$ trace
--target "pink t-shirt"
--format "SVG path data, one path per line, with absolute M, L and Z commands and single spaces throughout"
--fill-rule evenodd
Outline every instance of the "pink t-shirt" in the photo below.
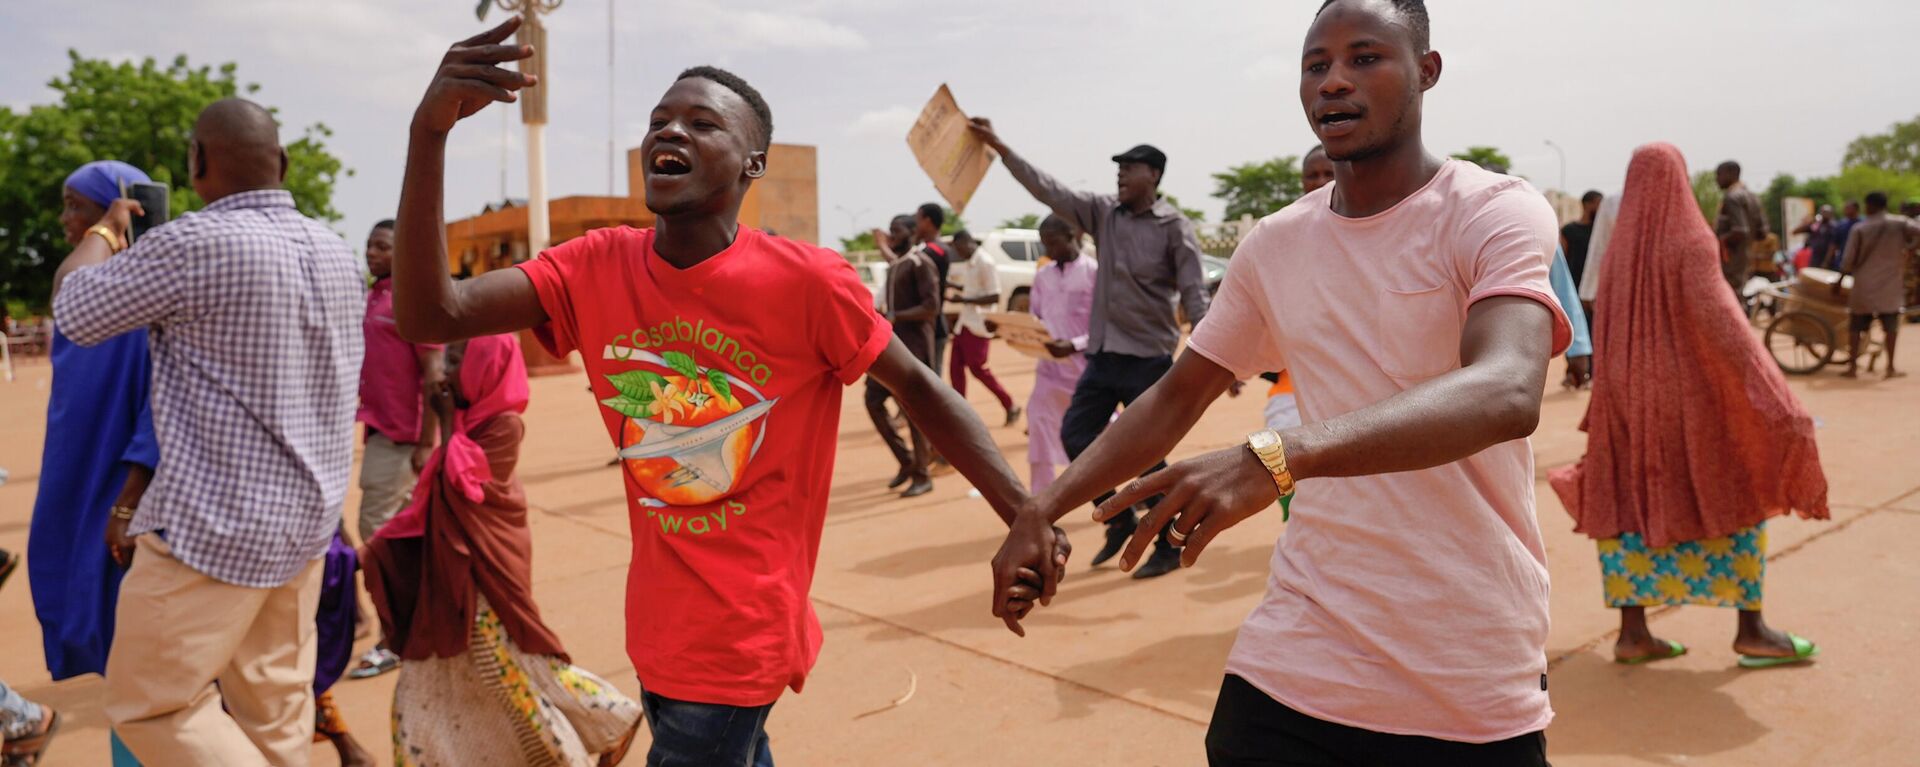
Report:
M 1545 686 L 1549 575 L 1535 515 L 1533 458 L 1528 440 L 1515 440 L 1432 470 L 1300 481 L 1290 523 L 1274 551 L 1266 596 L 1240 630 L 1226 668 L 1284 704 L 1309 716 L 1374 731 L 1473 742 L 1500 740 L 1543 729 L 1553 717 Z M 1331 188 L 1319 190 L 1263 220 L 1240 246 L 1207 316 L 1192 334 L 1190 348 L 1244 378 L 1268 370 L 1291 370 L 1304 421 L 1319 422 L 1369 406 L 1461 366 L 1459 347 L 1468 308 L 1485 297 L 1511 295 L 1535 299 L 1552 310 L 1554 355 L 1570 341 L 1567 319 L 1550 291 L 1549 266 L 1557 240 L 1555 216 L 1542 196 L 1524 181 L 1449 160 L 1428 185 L 1387 211 L 1360 220 L 1341 217 L 1329 208 Z
M 392 280 L 383 278 L 374 283 L 369 292 L 363 326 L 365 341 L 365 359 L 361 368 L 360 401 L 357 420 L 398 444 L 414 444 L 420 441 L 420 423 L 424 406 L 418 354 L 420 350 L 441 349 L 440 345 L 411 343 L 399 335 L 393 309 Z

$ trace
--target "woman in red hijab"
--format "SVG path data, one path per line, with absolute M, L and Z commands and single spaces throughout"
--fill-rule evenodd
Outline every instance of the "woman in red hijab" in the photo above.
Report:
M 432 398 L 444 436 L 422 474 L 411 506 L 385 525 L 364 550 L 366 579 L 391 646 L 403 659 L 394 695 L 393 726 L 396 764 L 417 766 L 511 764 L 582 766 L 619 764 L 641 724 L 641 707 L 595 675 L 573 666 L 559 640 L 542 620 L 531 595 L 531 544 L 524 491 L 514 473 L 524 429 L 520 416 L 528 402 L 528 383 L 519 345 L 511 334 L 476 338 L 447 348 L 447 385 Z
M 1614 651 L 1618 663 L 1640 663 L 1685 654 L 1683 644 L 1653 637 L 1644 616 L 1646 606 L 1690 604 L 1737 608 L 1740 616 L 1733 646 L 1743 667 L 1764 667 L 1806 661 L 1819 651 L 1812 642 L 1768 627 L 1761 613 L 1766 544 L 1765 519 L 1797 511 L 1803 518 L 1828 519 L 1827 492 L 1810 416 L 1795 398 L 1775 363 L 1766 355 L 1720 275 L 1718 246 L 1693 197 L 1684 159 L 1675 147 L 1659 142 L 1635 150 L 1617 223 L 1606 253 L 1596 308 L 1594 388 L 1584 428 L 1589 434 L 1588 452 L 1578 464 L 1550 473 L 1551 483 L 1581 531 L 1598 541 L 1607 605 L 1621 610 L 1621 634 Z

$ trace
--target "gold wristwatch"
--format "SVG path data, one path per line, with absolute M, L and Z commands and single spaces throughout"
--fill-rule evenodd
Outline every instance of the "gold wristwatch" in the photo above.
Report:
M 1270 473 L 1276 485 L 1283 510 L 1283 522 L 1290 518 L 1290 499 L 1295 491 L 1295 483 L 1287 464 L 1283 443 L 1279 434 L 1272 430 L 1263 430 L 1249 435 L 1246 446 L 1260 461 Z
M 116 254 L 126 248 L 121 238 L 105 225 L 96 225 L 89 229 L 88 233 L 100 236 L 109 246 L 111 254 Z
M 116 505 L 111 508 L 111 517 L 117 520 L 130 522 L 136 516 L 137 508 L 119 505 Z

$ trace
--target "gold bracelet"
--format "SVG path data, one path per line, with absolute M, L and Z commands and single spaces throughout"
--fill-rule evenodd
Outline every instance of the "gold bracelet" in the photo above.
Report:
M 117 235 L 104 225 L 96 225 L 89 229 L 88 233 L 100 236 L 109 245 L 110 253 L 116 254 L 125 249 L 125 246 Z
M 111 507 L 111 517 L 116 520 L 130 522 L 138 510 L 136 508 L 118 505 Z

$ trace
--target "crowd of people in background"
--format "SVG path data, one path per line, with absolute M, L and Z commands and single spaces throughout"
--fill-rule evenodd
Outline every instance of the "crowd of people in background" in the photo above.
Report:
M 1530 446 L 1552 357 L 1566 356 L 1565 387 L 1590 390 L 1585 457 L 1550 476 L 1577 529 L 1597 542 L 1606 607 L 1620 611 L 1617 663 L 1655 663 L 1689 651 L 1647 626 L 1645 608 L 1679 604 L 1735 608 L 1738 664 L 1755 669 L 1811 660 L 1819 646 L 1762 620 L 1768 518 L 1829 516 L 1813 424 L 1746 321 L 1753 248 L 1776 235 L 1734 161 L 1716 169 L 1726 199 L 1711 225 L 1699 215 L 1679 150 L 1658 142 L 1636 150 L 1619 194 L 1584 193 L 1579 218 L 1563 224 L 1526 180 L 1426 151 L 1422 104 L 1443 71 L 1418 0 L 1331 0 L 1308 31 L 1300 99 L 1321 143 L 1303 157 L 1304 195 L 1247 234 L 1216 294 L 1205 285 L 1194 224 L 1159 191 L 1169 157 L 1146 143 L 1116 154 L 1113 193 L 1073 190 L 1010 148 L 993 121 L 974 117 L 970 129 L 1046 209 L 1029 310 L 1050 336 L 1023 407 L 988 365 L 1003 285 L 970 232 L 941 237 L 946 211 L 931 202 L 873 232 L 888 266 L 880 312 L 841 255 L 736 223 L 746 192 L 765 173 L 773 110 L 746 80 L 711 66 L 683 71 L 654 108 L 640 155 L 652 229 L 597 229 L 525 263 L 454 280 L 440 232 L 448 135 L 459 121 L 538 79 L 502 66 L 532 53 L 506 44 L 517 19 L 452 46 L 414 115 L 399 213 L 368 233 L 365 270 L 339 237 L 294 209 L 272 114 L 239 98 L 213 103 L 192 126 L 191 178 L 206 208 L 128 241 L 139 206 L 119 190 L 148 176 L 121 161 L 90 162 L 66 180 L 60 216 L 72 249 L 54 280 L 53 396 L 27 563 L 51 676 L 103 675 L 115 764 L 304 764 L 315 739 L 331 742 L 344 765 L 372 764 L 327 693 L 335 681 L 396 671 L 393 750 L 400 764 L 619 764 L 647 725 L 650 764 L 773 765 L 766 721 L 784 690 L 802 688 L 823 640 L 808 594 L 824 527 L 844 388 L 865 378 L 864 406 L 898 468 L 888 485 L 907 499 L 932 493 L 935 464 L 951 465 L 1009 529 L 994 562 L 994 614 L 1011 629 L 1055 597 L 1072 550 L 1056 520 L 1090 503 L 1105 526 L 1093 566 L 1115 559 L 1137 579 L 1190 567 L 1221 532 L 1276 504 L 1289 524 L 1271 559 L 1272 588 L 1237 633 L 1205 743 L 1210 762 L 1545 765 L 1547 581 Z M 625 606 L 627 652 L 642 688 L 637 700 L 575 665 L 534 599 L 528 500 L 516 472 L 530 391 L 517 333 L 557 356 L 579 351 L 625 487 L 633 544 Z M 1810 265 L 1849 276 L 1852 345 L 1877 322 L 1889 355 L 1913 293 L 1920 227 L 1878 192 L 1804 223 Z M 1212 403 L 1263 374 L 1273 387 L 1246 443 L 1169 465 L 1167 457 Z M 61 719 L 0 684 L 4 757 L 28 764 L 42 756 Z M 994 397 L 1003 429 L 1026 423 L 1028 478 L 1021 482 L 965 394 L 972 377 Z M 379 642 L 349 671 L 359 615 L 358 570 L 377 615 Z M 356 537 L 341 521 L 358 423 L 362 458 Z M 0 550 L 0 585 L 22 559 Z M 141 641 L 115 641 L 117 627 L 138 626 Z

